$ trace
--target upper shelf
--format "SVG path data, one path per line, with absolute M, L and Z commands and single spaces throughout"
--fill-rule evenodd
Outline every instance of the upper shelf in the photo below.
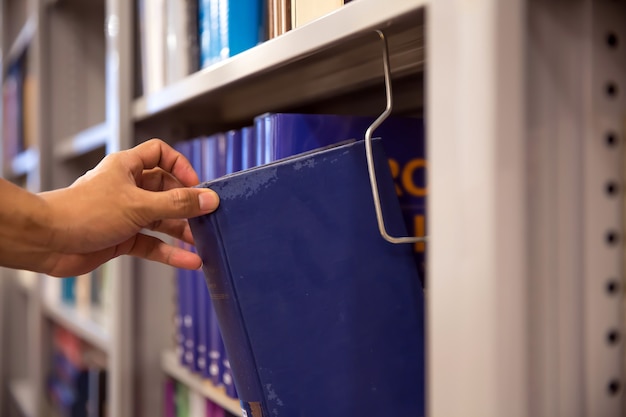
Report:
M 424 6 L 428 5 L 428 0 L 358 0 L 308 24 L 265 42 L 251 49 L 196 73 L 155 93 L 137 99 L 134 104 L 134 120 L 140 122 L 160 115 L 174 113 L 177 117 L 197 119 L 210 122 L 212 118 L 226 123 L 243 121 L 263 112 L 274 111 L 309 102 L 318 101 L 358 89 L 382 83 L 382 43 L 373 30 L 382 29 L 388 38 L 392 72 L 395 78 L 418 73 L 423 69 L 424 45 L 423 36 Z
M 91 127 L 81 132 L 62 141 L 54 150 L 54 154 L 57 159 L 64 160 L 81 156 L 96 149 L 105 147 L 109 137 L 109 132 L 107 123 L 105 122 Z
M 19 56 L 23 54 L 32 41 L 37 30 L 37 21 L 35 16 L 31 16 L 25 22 L 7 53 L 5 57 L 5 66 L 16 60 Z
M 84 312 L 79 311 L 76 307 L 63 304 L 64 303 L 50 301 L 44 297 L 42 300 L 44 313 L 52 320 L 64 327 L 103 352 L 108 353 L 110 348 L 111 341 L 104 316 L 101 311 L 94 309 Z

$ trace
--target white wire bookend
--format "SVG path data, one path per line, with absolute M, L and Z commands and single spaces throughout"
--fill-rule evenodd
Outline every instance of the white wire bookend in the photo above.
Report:
M 427 236 L 419 237 L 408 236 L 400 237 L 391 236 L 386 229 L 380 201 L 372 151 L 372 137 L 374 130 L 380 126 L 387 118 L 391 114 L 393 106 L 388 45 L 387 40 L 384 34 L 381 30 L 376 30 L 383 44 L 383 57 L 384 75 L 386 95 L 386 109 L 367 129 L 365 135 L 365 144 L 368 168 L 369 175 L 378 224 L 380 233 L 384 239 L 391 243 L 398 244 L 424 242 L 428 240 Z

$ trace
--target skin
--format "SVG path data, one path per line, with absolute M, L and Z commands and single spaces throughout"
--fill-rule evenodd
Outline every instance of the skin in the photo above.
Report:
M 140 233 L 142 229 L 157 231 L 193 244 L 193 239 L 186 219 L 213 212 L 219 206 L 219 198 L 215 192 L 207 189 L 188 188 L 198 184 L 198 177 L 186 158 L 161 140 L 153 139 L 128 150 L 108 155 L 94 168 L 78 179 L 69 187 L 37 194 L 31 193 L 4 180 L 0 180 L 0 266 L 35 271 L 59 277 L 73 276 L 89 272 L 108 260 L 125 254 L 163 263 L 179 268 L 198 269 L 202 264 L 198 255 L 166 243 L 155 237 Z

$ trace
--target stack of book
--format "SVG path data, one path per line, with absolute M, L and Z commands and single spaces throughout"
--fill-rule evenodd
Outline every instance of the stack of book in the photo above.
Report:
M 285 113 L 268 113 L 257 116 L 251 125 L 240 129 L 217 133 L 177 143 L 176 148 L 188 158 L 198 173 L 201 182 L 210 181 L 242 171 L 264 166 L 291 156 L 346 141 L 363 139 L 374 118 L 358 116 Z M 176 332 L 177 348 L 181 364 L 217 386 L 222 386 L 230 396 L 237 396 L 229 361 L 214 305 L 203 274 L 199 271 L 178 270 L 176 278 L 177 301 Z M 374 137 L 381 137 L 388 160 L 388 165 L 383 167 L 394 180 L 395 193 L 401 208 L 404 222 L 411 235 L 424 236 L 426 193 L 426 169 L 423 125 L 421 119 L 405 117 L 393 117 L 386 120 L 374 133 Z M 422 288 L 425 248 L 423 244 L 413 246 L 417 285 Z

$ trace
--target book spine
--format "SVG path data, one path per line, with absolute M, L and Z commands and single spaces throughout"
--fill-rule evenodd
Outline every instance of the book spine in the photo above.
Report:
M 264 32 L 263 23 L 263 2 L 260 0 L 223 0 L 229 2 L 228 13 L 226 23 L 228 30 L 226 31 L 229 51 L 229 56 L 234 56 L 259 44 L 264 40 L 264 36 L 260 35 Z
M 231 130 L 226 133 L 227 143 L 226 172 L 228 174 L 240 171 L 242 168 L 243 151 L 242 150 L 242 130 Z
M 222 325 L 221 330 L 224 344 L 230 361 L 235 364 L 232 369 L 235 384 L 242 408 L 249 416 L 257 415 L 258 411 L 262 411 L 263 415 L 269 415 L 268 411 L 262 409 L 263 393 L 259 378 L 256 372 L 256 367 L 238 303 L 236 292 L 231 280 L 230 269 L 226 262 L 227 256 L 219 242 L 221 233 L 217 222 L 210 216 L 203 216 L 192 219 L 192 230 L 196 228 L 194 236 L 203 236 L 196 241 L 199 252 L 204 260 L 203 269 L 207 286 L 210 292 L 217 319 Z
M 201 65 L 203 69 L 219 61 L 220 53 L 219 24 L 219 0 L 199 0 L 199 30 Z
M 242 129 L 241 133 L 242 137 L 242 158 L 241 169 L 244 170 L 255 166 L 255 126 L 247 126 Z

